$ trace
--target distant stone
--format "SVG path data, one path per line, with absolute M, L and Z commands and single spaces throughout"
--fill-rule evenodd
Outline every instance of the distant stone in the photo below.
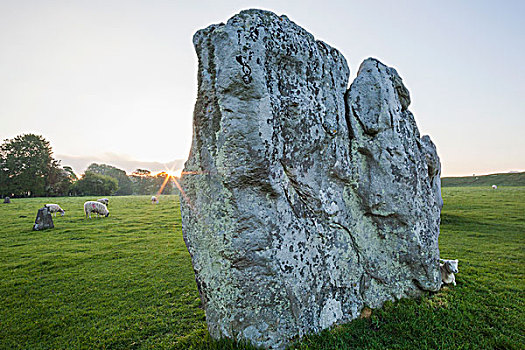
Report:
M 361 311 L 361 313 L 359 318 L 370 318 L 370 317 L 372 313 L 372 309 L 368 308 L 369 307 L 364 307 Z
M 420 295 L 424 291 L 438 291 L 441 283 L 438 245 L 439 219 L 442 202 L 440 192 L 440 164 L 435 147 L 429 137 L 421 138 L 412 113 L 408 110 L 410 95 L 396 71 L 373 59 L 364 60 L 355 80 L 348 90 L 349 71 L 345 58 L 337 50 L 322 42 L 284 16 L 261 10 L 247 10 L 233 17 L 225 24 L 214 25 L 195 33 L 194 43 L 199 60 L 199 88 L 194 114 L 193 144 L 182 178 L 181 206 L 184 238 L 191 256 L 210 334 L 215 338 L 226 337 L 249 340 L 260 347 L 283 349 L 291 339 L 366 315 L 367 309 L 380 307 L 385 301 Z
M 38 231 L 46 229 L 54 228 L 53 220 L 48 208 L 47 207 L 39 208 L 33 229 L 34 230 Z
M 4 202 L 2 203 L 9 204 L 11 203 L 11 201 L 10 197 L 6 196 L 4 199 Z

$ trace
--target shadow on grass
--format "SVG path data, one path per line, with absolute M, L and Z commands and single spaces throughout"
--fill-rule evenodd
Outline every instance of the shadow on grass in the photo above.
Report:
M 214 340 L 204 329 L 202 329 L 180 338 L 179 338 L 177 343 L 173 349 L 180 350 L 260 350 L 264 348 L 257 347 L 245 341 L 236 341 L 229 339 Z
M 511 234 L 514 232 L 519 232 L 519 223 L 509 222 L 502 222 L 494 220 L 483 220 L 475 219 L 464 216 L 445 213 L 441 215 L 441 230 L 453 229 L 456 232 L 475 232 L 493 235 L 503 232 Z

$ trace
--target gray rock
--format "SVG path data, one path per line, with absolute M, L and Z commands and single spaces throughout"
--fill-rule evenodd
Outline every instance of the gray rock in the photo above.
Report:
M 6 196 L 4 199 L 4 202 L 2 203 L 6 204 L 10 204 L 11 202 L 11 201 L 10 197 Z
M 47 207 L 39 208 L 33 229 L 37 231 L 47 229 L 54 228 L 53 220 L 48 208 Z
M 191 256 L 210 334 L 215 338 L 224 337 L 249 340 L 257 345 L 282 349 L 291 339 L 357 318 L 364 307 L 378 308 L 386 301 L 438 290 L 440 286 L 438 238 L 441 203 L 439 184 L 440 163 L 435 147 L 428 137 L 420 138 L 413 116 L 407 109 L 410 103 L 409 93 L 396 71 L 371 58 L 364 62 L 355 81 L 347 92 L 349 71 L 345 58 L 335 49 L 320 41 L 285 17 L 261 10 L 247 10 L 233 17 L 225 24 L 214 25 L 195 33 L 194 43 L 199 60 L 199 89 L 195 108 L 193 142 L 182 180 L 181 205 L 184 238 Z
M 410 283 L 415 283 L 417 287 L 435 291 L 440 275 L 436 268 L 436 262 L 438 258 L 438 239 L 441 207 L 442 203 L 440 185 L 440 162 L 434 145 L 428 136 L 421 138 L 412 113 L 402 106 L 410 103 L 408 93 L 396 71 L 384 65 L 377 60 L 369 58 L 361 64 L 357 77 L 352 84 L 346 97 L 348 126 L 353 137 L 351 144 L 352 166 L 359 185 L 355 192 L 359 199 L 363 215 L 371 219 L 377 229 L 376 234 L 366 238 L 368 244 L 379 236 L 379 241 L 368 246 L 373 250 L 380 246 L 382 250 L 389 251 L 394 254 L 380 255 L 371 263 L 380 270 L 373 272 L 389 285 L 393 276 L 400 276 L 402 280 L 396 282 L 403 291 L 409 288 Z M 372 298 L 366 302 L 373 307 L 379 306 L 382 302 L 381 298 Z M 377 254 L 369 250 L 364 256 L 373 256 Z M 381 294 L 385 291 L 382 285 Z M 390 264 L 392 268 L 384 268 Z M 401 263 L 392 266 L 394 262 Z

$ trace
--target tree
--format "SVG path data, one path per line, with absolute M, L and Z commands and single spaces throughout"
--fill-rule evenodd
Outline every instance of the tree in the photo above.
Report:
M 86 172 L 81 179 L 74 183 L 72 187 L 72 192 L 76 195 L 85 195 L 108 196 L 114 194 L 118 188 L 118 181 L 110 176 L 100 174 L 86 171 Z
M 130 179 L 127 175 L 125 171 L 112 166 L 111 165 L 103 164 L 91 163 L 86 170 L 86 173 L 91 172 L 112 177 L 118 181 L 118 189 L 115 193 L 115 195 L 131 195 L 133 192 L 133 185 Z
M 163 172 L 154 175 L 153 176 L 149 170 L 141 169 L 136 169 L 130 176 L 134 186 L 133 194 L 146 195 L 151 195 L 156 194 L 162 189 L 162 194 L 171 194 L 173 191 L 173 184 L 167 173 Z
M 73 181 L 73 179 L 70 174 L 65 168 L 54 167 L 50 169 L 48 177 L 48 183 L 46 187 L 46 196 L 63 196 L 68 194 L 71 188 Z
M 132 173 L 132 177 L 133 175 L 138 176 L 147 176 L 151 175 L 151 171 L 150 171 L 146 169 L 137 169 Z
M 18 135 L 13 139 L 6 139 L 0 147 L 0 191 L 2 195 L 19 196 L 42 196 L 47 195 L 47 191 L 50 183 L 50 173 L 54 172 L 59 166 L 59 162 L 52 158 L 52 150 L 49 142 L 39 135 L 31 134 Z
M 74 171 L 73 170 L 71 166 L 63 166 L 64 171 L 66 171 L 67 172 L 69 177 L 72 181 L 73 182 L 78 180 L 78 178 Z
M 159 194 L 171 194 L 173 191 L 173 179 L 170 178 L 170 175 L 165 172 L 162 172 L 155 175 L 155 180 L 157 187 L 157 191 L 163 191 Z
M 149 170 L 141 169 L 137 169 L 131 174 L 130 178 L 133 184 L 133 193 L 141 195 L 150 194 L 155 194 L 155 185 L 153 179 Z

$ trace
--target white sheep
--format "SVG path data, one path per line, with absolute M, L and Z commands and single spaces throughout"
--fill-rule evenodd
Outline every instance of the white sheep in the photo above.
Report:
M 106 217 L 109 216 L 109 212 L 105 204 L 101 203 L 97 201 L 88 201 L 84 203 L 84 210 L 86 217 L 87 219 L 87 217 L 91 218 L 91 213 L 95 213 L 98 215 L 96 216 L 102 215 Z
M 497 189 L 498 188 L 497 185 L 493 184 L 495 185 L 492 185 L 492 189 Z
M 159 202 L 157 197 L 156 196 L 152 196 L 151 199 L 152 204 L 157 204 Z
M 100 198 L 102 199 L 98 199 L 97 201 L 106 205 L 107 206 L 109 206 L 109 199 L 107 198 Z
M 65 211 L 57 204 L 45 204 L 45 207 L 47 207 L 49 212 L 55 216 L 56 218 L 56 213 L 59 212 L 61 213 L 61 216 L 63 216 L 65 215 Z
M 440 259 L 440 270 L 442 275 L 442 279 L 443 283 L 449 284 L 452 283 L 456 287 L 455 274 L 459 272 L 458 271 L 458 261 L 457 259 L 453 260 L 448 260 Z

